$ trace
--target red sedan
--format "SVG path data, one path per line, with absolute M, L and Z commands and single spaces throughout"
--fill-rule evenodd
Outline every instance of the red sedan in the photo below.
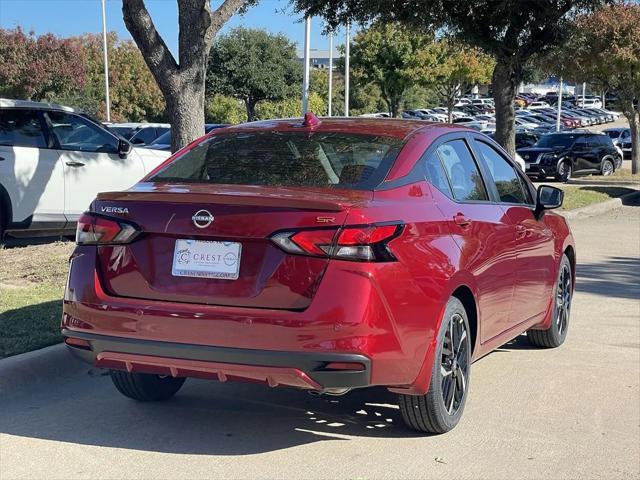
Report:
M 448 125 L 393 119 L 319 119 L 308 113 L 306 118 L 258 122 L 219 129 L 186 147 L 126 192 L 101 193 L 80 220 L 65 296 L 62 331 L 69 349 L 80 359 L 111 370 L 111 378 L 120 393 L 140 401 L 164 400 L 177 393 L 187 377 L 264 382 L 270 386 L 290 386 L 335 396 L 356 388 L 382 385 L 398 393 L 403 420 L 414 430 L 442 433 L 454 427 L 461 417 L 468 394 L 471 362 L 526 331 L 529 342 L 542 347 L 561 346 L 567 334 L 575 268 L 575 244 L 564 218 L 548 211 L 562 204 L 562 191 L 545 185 L 537 191 L 512 160 L 493 140 L 472 130 Z

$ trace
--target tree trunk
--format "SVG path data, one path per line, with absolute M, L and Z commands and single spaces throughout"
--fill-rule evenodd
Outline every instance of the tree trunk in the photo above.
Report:
M 496 65 L 493 74 L 492 85 L 495 104 L 496 129 L 495 138 L 498 143 L 511 155 L 515 155 L 515 110 L 514 103 L 520 78 L 519 72 L 511 59 L 504 57 L 498 57 Z
M 249 97 L 244 99 L 247 115 L 247 121 L 250 122 L 254 121 L 256 118 L 255 108 L 257 103 L 253 98 Z
M 634 174 L 640 173 L 640 112 L 636 111 L 631 112 L 632 114 L 627 117 L 629 121 L 631 133 L 631 150 L 632 156 L 631 160 L 632 172 Z
M 204 104 L 205 100 L 204 87 L 200 88 L 199 83 L 195 85 L 185 86 L 179 89 L 180 94 L 176 94 L 173 88 L 161 89 L 166 100 L 167 109 L 171 122 L 172 129 L 171 136 L 171 151 L 175 152 L 204 134 Z
M 231 16 L 248 4 L 250 0 L 224 0 L 215 11 L 211 11 L 210 0 L 182 0 L 178 1 L 179 47 L 179 64 L 156 29 L 143 0 L 122 0 L 123 21 L 141 52 L 161 91 L 165 100 L 172 128 L 172 152 L 180 149 L 204 133 L 204 114 L 205 80 L 207 61 L 213 38 Z

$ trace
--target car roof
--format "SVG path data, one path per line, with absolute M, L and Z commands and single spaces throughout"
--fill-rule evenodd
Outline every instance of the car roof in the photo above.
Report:
M 303 118 L 291 118 L 259 121 L 235 125 L 224 128 L 224 132 L 269 131 L 304 131 L 304 129 L 311 129 L 316 132 L 330 132 L 393 137 L 401 139 L 405 139 L 416 132 L 428 130 L 435 133 L 439 131 L 445 133 L 454 130 L 470 130 L 459 125 L 444 124 L 439 122 L 431 122 L 420 120 L 389 118 L 345 117 L 318 117 L 319 123 L 314 127 L 303 127 Z
M 133 128 L 145 128 L 149 127 L 160 128 L 170 128 L 170 124 L 166 123 L 157 123 L 135 122 L 125 122 L 123 123 L 114 123 L 110 124 L 110 127 Z
M 56 110 L 68 112 L 78 112 L 78 110 L 73 109 L 73 108 L 57 104 L 43 102 L 39 102 L 23 100 L 19 100 L 0 98 L 0 108 L 26 108 L 40 110 Z

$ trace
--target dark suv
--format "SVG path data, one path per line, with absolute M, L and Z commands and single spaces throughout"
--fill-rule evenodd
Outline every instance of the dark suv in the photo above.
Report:
M 595 174 L 610 175 L 622 166 L 622 158 L 607 135 L 588 132 L 574 132 L 551 133 L 543 136 L 531 147 L 518 149 L 517 151 L 525 161 L 527 175 L 543 180 L 549 176 L 554 176 L 557 180 L 565 182 L 575 175 L 580 174 Z

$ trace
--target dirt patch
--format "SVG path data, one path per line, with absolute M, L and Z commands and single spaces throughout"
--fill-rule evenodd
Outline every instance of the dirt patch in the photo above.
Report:
M 68 260 L 75 246 L 74 242 L 56 242 L 47 244 L 0 249 L 0 288 L 18 288 L 26 285 L 43 283 L 64 284 L 68 268 Z

